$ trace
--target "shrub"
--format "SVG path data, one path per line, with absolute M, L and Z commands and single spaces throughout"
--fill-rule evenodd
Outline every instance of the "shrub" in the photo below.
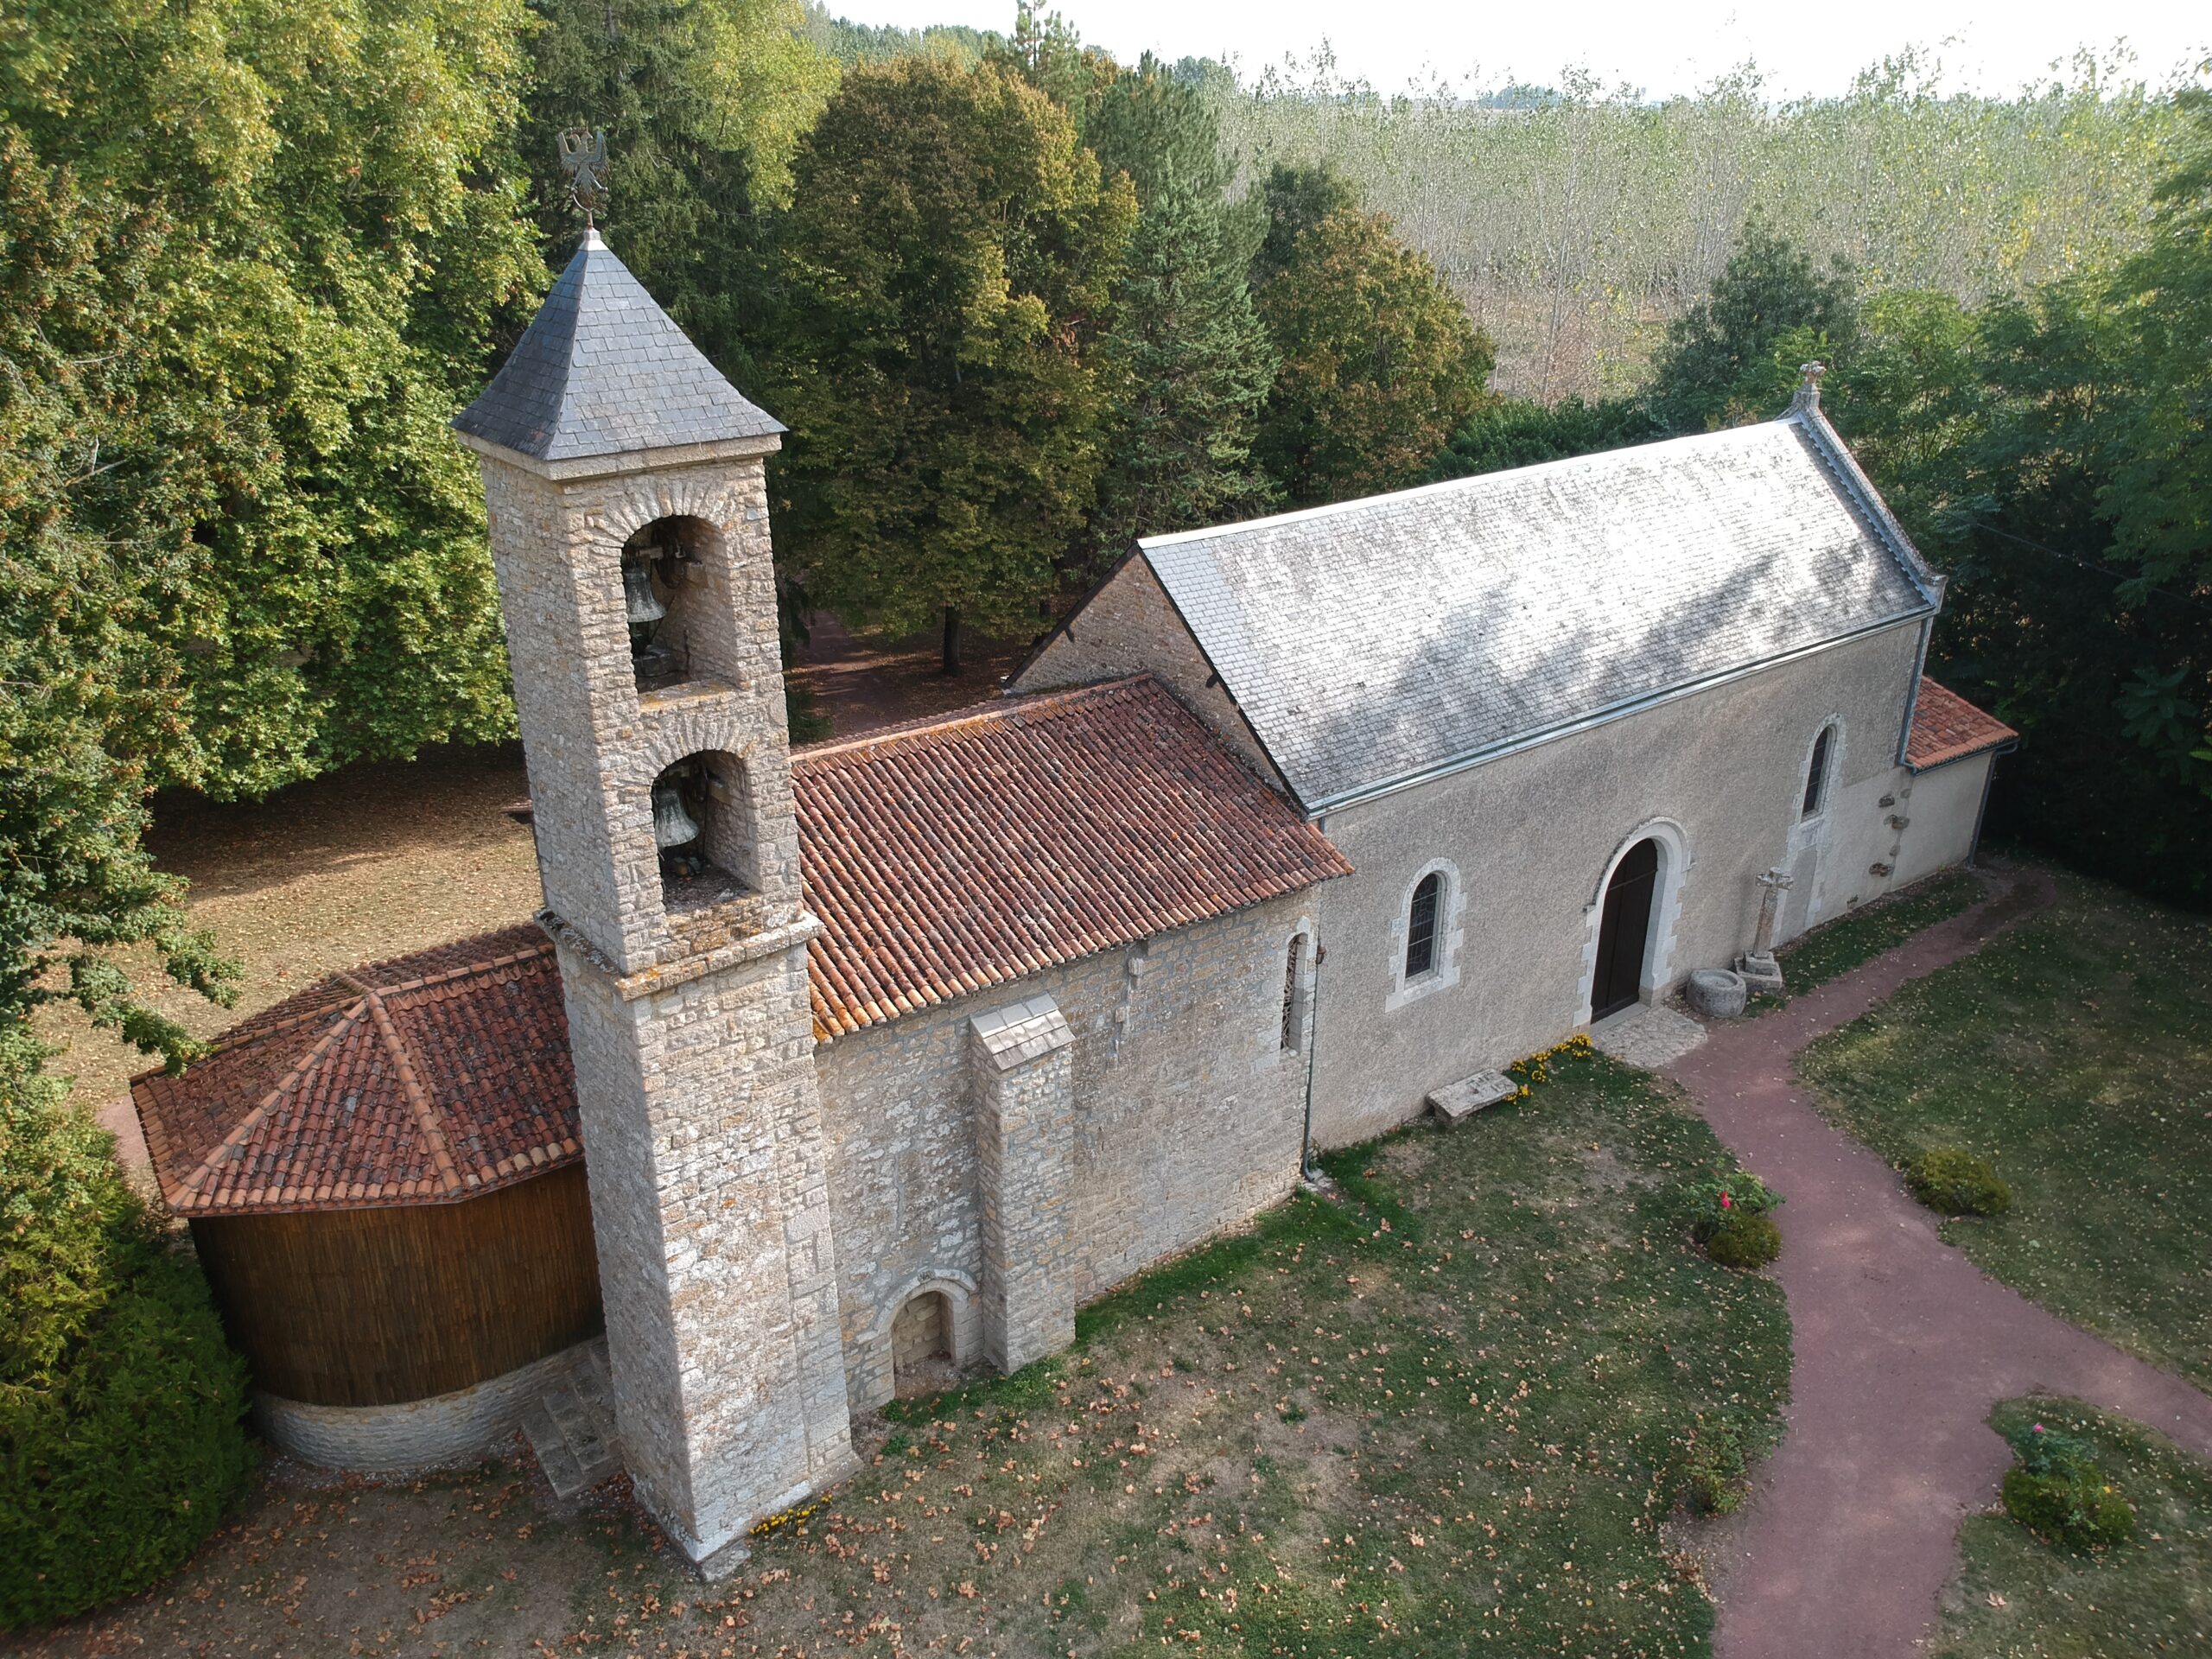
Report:
M 1699 1513 L 1726 1516 L 1737 1510 L 1748 1490 L 1747 1461 L 1739 1435 L 1728 1422 L 1713 1422 L 1702 1427 L 1692 1448 L 1687 1471 L 1689 1506 Z
M 1709 1257 L 1719 1264 L 1738 1269 L 1756 1269 L 1777 1259 L 1782 1244 L 1778 1230 L 1772 1219 L 1764 1213 L 1738 1212 L 1709 1232 L 1702 1242 Z
M 111 1138 L 35 1069 L 39 1052 L 20 1027 L 0 1033 L 0 1296 L 10 1313 L 0 1325 L 0 1629 L 63 1618 L 146 1587 L 182 1562 L 243 1491 L 253 1459 L 243 1425 L 245 1368 L 226 1344 L 197 1262 L 172 1249 L 112 1163 Z
M 1713 1260 L 1732 1268 L 1755 1268 L 1771 1262 L 1780 1254 L 1780 1235 L 1769 1213 L 1783 1200 L 1756 1176 L 1740 1169 L 1723 1170 L 1710 1180 L 1688 1189 L 1692 1233 Z
M 2008 1471 L 2002 1484 L 2002 1499 L 2007 1512 L 2030 1531 L 2047 1541 L 2083 1548 L 2107 1547 L 2126 1541 L 2133 1533 L 2135 1515 L 2122 1496 L 2098 1474 L 2037 1474 L 2018 1465 Z
M 2012 1205 L 2012 1191 L 1986 1158 L 1954 1147 L 1939 1147 L 1923 1154 L 1905 1172 L 1908 1188 L 1920 1203 L 1945 1215 L 1994 1217 L 2008 1212 Z
M 2000 1491 L 2005 1509 L 2027 1529 L 2047 1541 L 2088 1549 L 2123 1542 L 2133 1534 L 2135 1513 L 2096 1465 L 2094 1448 L 2088 1441 L 2037 1422 L 2011 1433 L 2007 1437 L 2020 1461 L 2005 1476 Z

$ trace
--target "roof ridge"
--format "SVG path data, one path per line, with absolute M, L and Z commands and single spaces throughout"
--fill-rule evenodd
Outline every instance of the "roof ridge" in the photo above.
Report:
M 380 1037 L 397 1069 L 401 1087 L 441 1177 L 441 1184 L 448 1193 L 459 1193 L 464 1187 L 435 1106 L 421 1081 L 410 1053 L 391 1019 L 380 992 L 348 975 L 340 976 L 359 988 Z
M 232 1160 L 226 1154 L 244 1143 L 276 1108 L 281 1098 L 289 1093 L 310 1068 L 334 1046 L 339 1039 L 357 1023 L 367 999 L 356 999 L 321 1036 L 233 1127 L 177 1184 L 180 1193 L 198 1194 L 204 1179 L 213 1173 L 219 1164 Z M 358 982 L 343 974 L 331 976 L 358 988 Z M 171 1200 L 179 1208 L 186 1207 Z
M 950 711 L 944 715 L 793 748 L 791 756 L 794 766 L 840 758 L 857 752 L 888 747 L 900 742 L 992 724 L 1027 715 L 1051 716 L 1156 677 L 1148 672 L 1139 672 L 1085 685 L 1026 695 L 1002 694 L 998 699 Z
M 549 938 L 529 949 L 491 957 L 375 988 L 378 995 L 384 996 L 423 989 L 553 955 L 555 948 Z M 454 945 L 469 942 L 467 938 L 452 942 Z M 364 969 L 379 964 L 363 964 Z M 476 936 L 488 938 L 496 934 Z
M 1595 463 L 1672 446 L 1713 443 L 1764 428 L 1789 424 L 1795 414 L 1787 414 L 1767 421 L 1749 423 L 1706 432 L 1681 434 L 1594 450 L 1526 465 L 1462 475 L 1224 524 L 1143 537 L 1135 545 L 1145 554 L 1188 543 L 1230 537 L 1265 527 L 1316 519 L 1436 494 L 1443 494 L 1501 480 L 1587 467 Z

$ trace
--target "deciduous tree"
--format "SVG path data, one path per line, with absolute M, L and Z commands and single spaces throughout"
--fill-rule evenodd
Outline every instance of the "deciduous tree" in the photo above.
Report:
M 1340 207 L 1294 234 L 1286 264 L 1255 289 L 1255 303 L 1282 363 L 1265 412 L 1255 453 L 1287 500 L 1299 505 L 1402 487 L 1427 475 L 1440 449 L 1479 404 L 1493 359 L 1491 348 L 1427 258 L 1398 241 L 1381 218 Z

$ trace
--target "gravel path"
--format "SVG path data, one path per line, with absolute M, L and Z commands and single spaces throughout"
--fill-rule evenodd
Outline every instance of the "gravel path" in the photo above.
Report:
M 2011 1452 L 1984 1420 L 1994 1402 L 2038 1391 L 2082 1397 L 2161 1430 L 2188 1450 L 2212 1458 L 2212 1398 L 2050 1314 L 1987 1276 L 1939 1238 L 1937 1218 L 1911 1201 L 1886 1163 L 1823 1120 L 1794 1078 L 1794 1055 L 1809 1041 L 1855 1019 L 1910 981 L 1958 958 L 2051 900 L 2047 876 L 2018 873 L 1994 898 L 1763 1019 L 1713 1027 L 1708 1041 L 1669 1067 L 1742 1164 L 1770 1181 L 1789 1200 L 1775 1214 L 1785 1242 L 1777 1268 L 1795 1327 L 1793 1395 L 1785 1437 L 1718 1548 L 1719 1659 L 1877 1659 L 1918 1652 L 1954 1565 L 1956 1529 L 1964 1516 L 1993 1504 Z

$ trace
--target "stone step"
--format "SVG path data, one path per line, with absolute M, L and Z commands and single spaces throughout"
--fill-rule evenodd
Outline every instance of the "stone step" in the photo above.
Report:
M 624 1465 L 612 1408 L 611 1380 L 603 1346 L 594 1344 L 563 1382 L 549 1387 L 521 1413 L 521 1427 L 557 1497 L 568 1499 L 620 1473 Z

